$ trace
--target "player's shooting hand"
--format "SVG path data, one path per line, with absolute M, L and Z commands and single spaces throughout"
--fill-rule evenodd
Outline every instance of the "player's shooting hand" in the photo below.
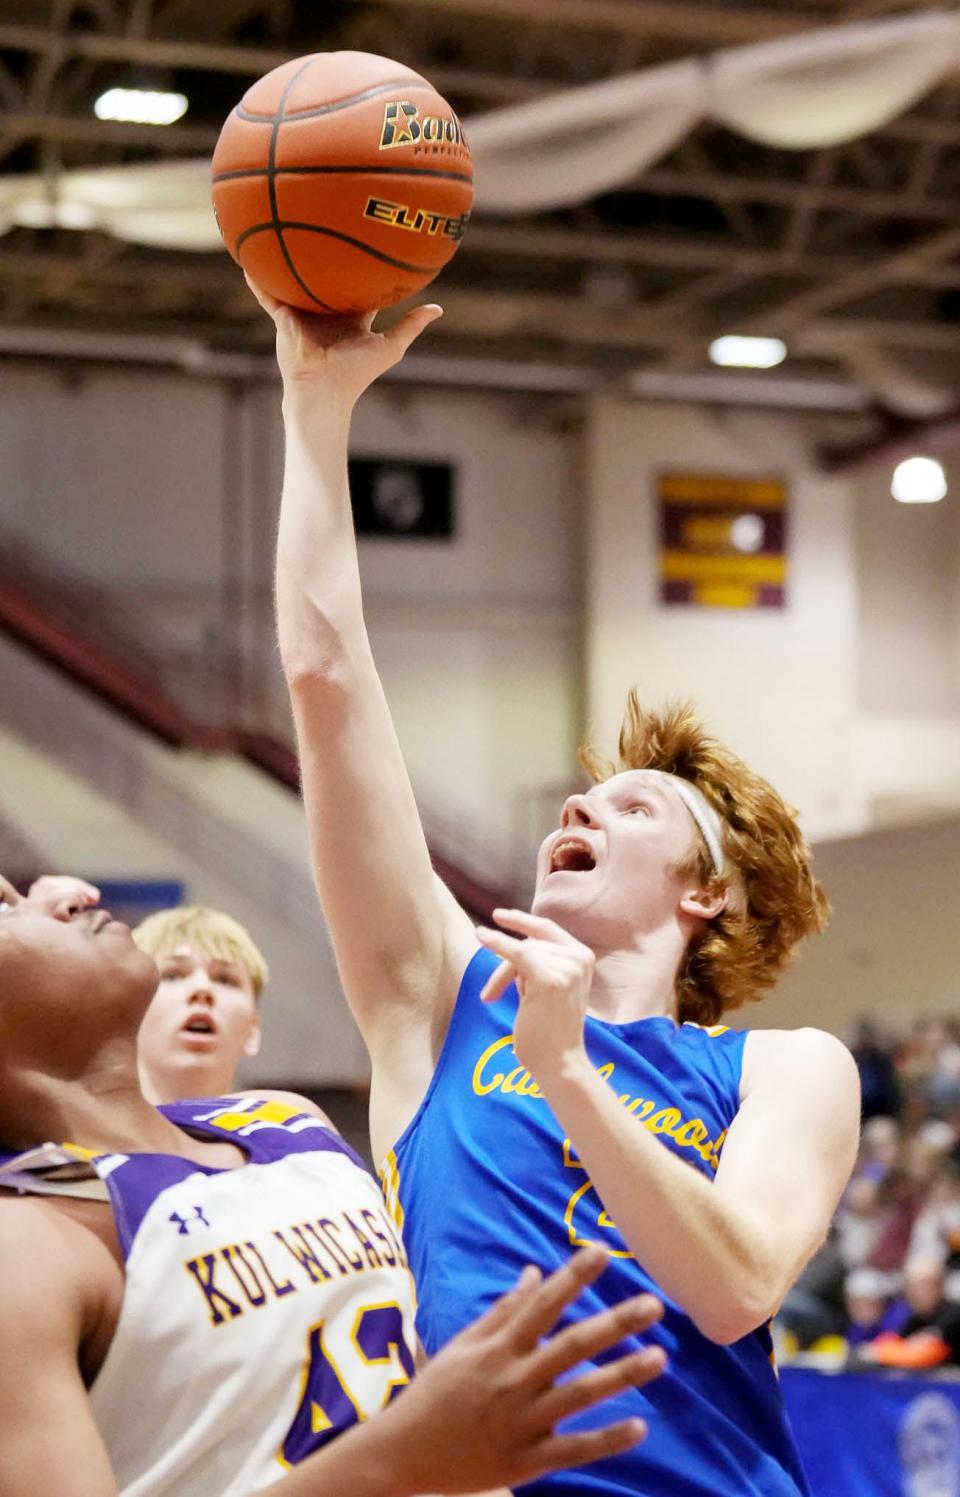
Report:
M 491 1310 L 452 1340 L 380 1417 L 409 1428 L 409 1466 L 398 1474 L 397 1490 L 454 1493 L 476 1492 L 480 1487 L 511 1487 L 552 1470 L 580 1465 L 619 1453 L 638 1443 L 647 1431 L 643 1419 L 633 1418 L 586 1431 L 557 1433 L 556 1424 L 628 1388 L 644 1386 L 662 1371 L 666 1361 L 662 1348 L 650 1346 L 557 1382 L 586 1359 L 608 1351 L 626 1336 L 643 1332 L 662 1315 L 662 1305 L 651 1295 L 642 1295 L 556 1331 L 557 1323 L 582 1290 L 603 1272 L 609 1256 L 596 1245 L 574 1254 L 565 1266 L 541 1282 L 536 1270 L 527 1269 L 515 1289 L 498 1300 Z
M 496 909 L 493 915 L 501 929 L 477 927 L 477 936 L 483 946 L 503 959 L 481 991 L 482 1000 L 489 1003 L 500 997 L 511 982 L 516 982 L 520 998 L 514 1029 L 514 1048 L 519 1060 L 535 1077 L 545 1068 L 560 1063 L 564 1057 L 583 1054 L 584 1024 L 595 965 L 595 953 L 553 921 L 518 910 Z
M 411 344 L 443 311 L 436 303 L 414 308 L 383 332 L 373 331 L 374 314 L 329 316 L 304 312 L 283 303 L 261 290 L 246 276 L 251 293 L 276 324 L 277 336 L 277 359 L 286 384 L 321 382 L 351 405 L 382 373 L 400 361 Z

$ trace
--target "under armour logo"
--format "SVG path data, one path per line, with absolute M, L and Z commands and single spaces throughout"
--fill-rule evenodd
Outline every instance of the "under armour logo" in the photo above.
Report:
M 198 1205 L 194 1207 L 194 1216 L 185 1218 L 174 1212 L 169 1218 L 169 1222 L 177 1224 L 179 1235 L 188 1235 L 192 1226 L 202 1224 L 207 1227 L 211 1225 L 204 1214 L 202 1207 Z

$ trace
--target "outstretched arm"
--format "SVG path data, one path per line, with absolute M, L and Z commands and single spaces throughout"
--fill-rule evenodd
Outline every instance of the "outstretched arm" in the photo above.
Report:
M 497 911 L 503 930 L 480 931 L 484 945 L 504 959 L 483 992 L 489 1002 L 516 976 L 520 996 L 513 1046 L 567 1133 L 610 1218 L 658 1287 L 683 1307 L 707 1338 L 724 1343 L 738 1339 L 774 1315 L 788 1287 L 823 1240 L 855 1159 L 859 1130 L 859 1082 L 851 1055 L 836 1038 L 816 1030 L 753 1032 L 745 1045 L 740 1108 L 727 1133 L 713 1182 L 662 1145 L 621 1103 L 611 1085 L 593 1068 L 584 1046 L 584 1021 L 594 965 L 593 953 L 552 921 L 517 911 Z
M 280 649 L 296 723 L 314 874 L 348 999 L 376 1061 L 410 1078 L 421 1092 L 428 1082 L 464 966 L 477 945 L 470 922 L 435 876 L 385 696 L 372 657 L 363 616 L 357 554 L 347 482 L 347 446 L 352 409 L 365 388 L 394 363 L 440 311 L 436 306 L 418 307 L 383 335 L 372 331 L 372 319 L 306 316 L 255 292 L 276 323 L 278 358 L 284 382 L 285 470 L 277 552 L 277 611 Z

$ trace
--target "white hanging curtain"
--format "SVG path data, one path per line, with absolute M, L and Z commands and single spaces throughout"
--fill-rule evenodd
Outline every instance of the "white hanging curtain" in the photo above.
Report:
M 718 53 L 709 64 L 708 114 L 744 136 L 770 146 L 802 150 L 840 145 L 879 128 L 912 106 L 960 62 L 960 16 L 937 13 L 841 28 Z
M 211 207 L 209 161 L 184 160 L 63 172 L 54 181 L 41 177 L 0 178 L 0 223 L 4 232 L 15 224 L 34 227 L 94 228 L 129 242 L 172 249 L 211 250 L 222 244 Z
M 583 201 L 642 173 L 651 163 L 669 152 L 695 125 L 702 112 L 703 88 L 702 67 L 695 61 L 682 61 L 558 94 L 526 104 L 492 112 L 467 122 L 466 131 L 475 160 L 477 203 L 482 207 L 506 213 L 557 208 Z
M 506 214 L 562 208 L 633 180 L 678 143 L 702 118 L 714 118 L 748 138 L 776 147 L 803 150 L 842 144 L 881 126 L 912 105 L 960 64 L 960 13 L 936 13 L 833 28 L 657 67 L 469 119 L 465 124 L 477 167 L 477 209 Z M 205 159 L 65 172 L 52 181 L 39 176 L 0 177 L 0 234 L 16 225 L 97 228 L 133 243 L 197 251 L 217 249 L 220 240 L 210 204 L 209 162 Z

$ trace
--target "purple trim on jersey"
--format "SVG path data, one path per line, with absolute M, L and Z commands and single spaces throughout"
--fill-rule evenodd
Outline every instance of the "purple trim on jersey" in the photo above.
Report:
M 118 1237 L 125 1261 L 129 1256 L 137 1233 L 148 1211 L 163 1192 L 195 1174 L 208 1176 L 218 1174 L 222 1171 L 173 1156 L 143 1153 L 126 1156 L 124 1161 L 103 1178 L 109 1193 Z M 93 1161 L 94 1168 L 100 1163 L 98 1159 Z
M 292 1153 L 321 1151 L 342 1153 L 366 1173 L 371 1173 L 367 1164 L 331 1126 L 307 1111 L 297 1112 L 290 1106 L 290 1117 L 281 1123 L 265 1122 L 256 1118 L 257 1109 L 264 1104 L 254 1096 L 228 1097 L 180 1101 L 159 1106 L 158 1111 L 183 1130 L 213 1141 L 235 1143 L 253 1163 L 268 1163 Z M 216 1114 L 223 1111 L 251 1113 L 251 1122 L 246 1128 L 225 1130 L 217 1125 Z
M 157 1109 L 181 1130 L 215 1142 L 235 1144 L 245 1155 L 249 1164 L 266 1165 L 295 1153 L 341 1152 L 366 1171 L 366 1165 L 340 1136 L 314 1115 L 289 1108 L 290 1116 L 281 1122 L 265 1122 L 256 1118 L 257 1108 L 262 1105 L 255 1097 L 225 1097 L 163 1104 Z M 222 1167 L 205 1166 L 173 1155 L 132 1154 L 105 1176 L 124 1257 L 128 1258 L 137 1232 L 150 1208 L 164 1190 L 195 1174 L 216 1175 L 225 1172 Z M 228 1113 L 234 1116 L 242 1111 L 251 1113 L 250 1124 L 240 1129 L 218 1127 L 215 1115 Z
M 252 1165 L 268 1165 L 292 1154 L 324 1152 L 341 1153 L 369 1175 L 368 1166 L 337 1132 L 311 1113 L 247 1096 L 229 1096 L 163 1104 L 157 1110 L 183 1131 L 206 1140 L 237 1145 Z M 214 1176 L 225 1172 L 225 1167 L 204 1165 L 176 1155 L 142 1152 L 125 1155 L 113 1153 L 94 1156 L 88 1163 L 107 1187 L 124 1258 L 129 1258 L 137 1232 L 150 1209 L 163 1192 L 194 1175 Z M 288 1115 L 281 1119 L 257 1116 L 261 1109 L 284 1110 Z M 11 1155 L 0 1155 L 0 1165 L 37 1153 L 31 1150 Z M 239 1127 L 233 1126 L 238 1114 L 250 1113 L 250 1123 Z M 217 1116 L 230 1115 L 231 1127 L 218 1126 Z

